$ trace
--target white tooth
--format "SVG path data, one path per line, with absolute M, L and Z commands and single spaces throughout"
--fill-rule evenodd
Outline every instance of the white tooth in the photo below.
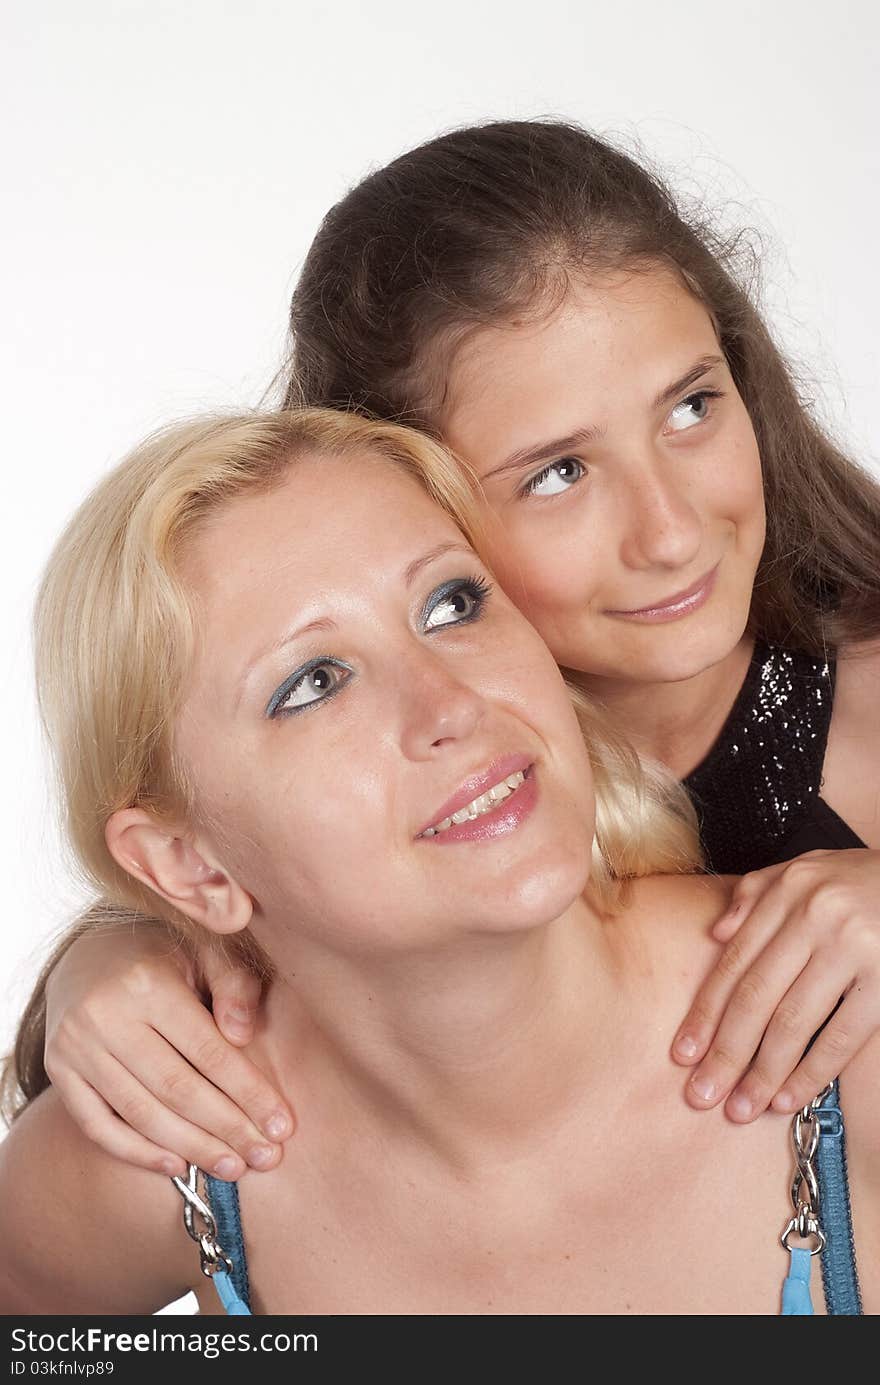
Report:
M 468 811 L 466 808 L 455 812 L 452 816 L 452 822 L 459 825 L 468 819 Z
M 424 830 L 423 836 L 432 836 L 436 834 L 436 828 L 430 827 Z
M 452 824 L 452 817 L 445 817 L 437 826 L 437 830 L 441 832 L 447 830 Z
M 505 783 L 509 786 L 511 790 L 515 790 L 524 780 L 524 776 L 522 772 L 518 772 L 507 777 Z
M 506 797 L 510 795 L 511 790 L 505 782 L 501 782 L 493 787 L 490 792 L 495 802 L 503 801 Z
M 474 801 L 472 806 L 476 809 L 478 813 L 483 813 L 492 805 L 493 801 L 489 792 L 486 792 L 477 797 Z

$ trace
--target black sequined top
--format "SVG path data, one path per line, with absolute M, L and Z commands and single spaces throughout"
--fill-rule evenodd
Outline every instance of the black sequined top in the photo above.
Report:
M 721 733 L 705 760 L 683 781 L 700 817 L 701 837 L 709 868 L 723 874 L 741 874 L 793 858 L 809 850 L 860 847 L 866 845 L 819 795 L 835 685 L 835 663 L 757 642 L 744 683 Z

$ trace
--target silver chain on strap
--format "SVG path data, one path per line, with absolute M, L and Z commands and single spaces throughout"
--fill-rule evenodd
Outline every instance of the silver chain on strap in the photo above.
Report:
M 199 1168 L 194 1164 L 189 1164 L 187 1181 L 175 1176 L 171 1180 L 184 1200 L 183 1217 L 186 1230 L 191 1239 L 198 1243 L 200 1250 L 200 1266 L 203 1274 L 210 1278 L 221 1269 L 232 1273 L 232 1263 L 218 1242 L 216 1221 L 209 1205 L 198 1192 Z M 195 1224 L 198 1216 L 201 1225 Z
M 820 1191 L 813 1161 L 818 1147 L 820 1132 L 818 1109 L 833 1089 L 833 1084 L 829 1084 L 811 1103 L 800 1110 L 793 1119 L 791 1133 L 796 1163 L 796 1169 L 791 1183 L 790 1194 L 794 1214 L 787 1224 L 780 1238 L 783 1248 L 790 1250 L 789 1239 L 795 1234 L 805 1240 L 815 1237 L 815 1245 L 810 1248 L 810 1255 L 817 1255 L 825 1248 L 826 1238 L 820 1219 Z

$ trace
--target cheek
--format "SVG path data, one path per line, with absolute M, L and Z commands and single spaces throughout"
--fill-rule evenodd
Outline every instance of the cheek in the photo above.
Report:
M 244 806 L 230 842 L 232 856 L 237 863 L 238 879 L 256 903 L 261 943 L 274 958 L 283 939 L 297 937 L 329 944 L 365 935 L 378 942 L 393 921 L 393 908 L 401 893 L 394 846 L 376 825 L 386 821 L 386 814 L 366 813 L 350 794 L 340 792 L 332 799 L 303 785 L 308 807 L 281 802 L 273 813 L 267 813 L 263 804 Z
M 519 638 L 515 643 L 512 630 L 508 644 L 513 654 L 506 686 L 499 679 L 498 690 L 507 702 L 516 706 L 523 720 L 532 726 L 538 737 L 549 747 L 567 785 L 580 807 L 592 810 L 592 777 L 584 739 L 573 710 L 570 697 L 553 654 L 537 630 L 518 621 Z
M 756 440 L 752 434 L 744 447 L 743 472 L 743 492 L 742 501 L 744 512 L 763 539 L 766 527 L 766 517 L 764 487 L 761 461 Z
M 289 734 L 297 729 L 283 725 L 271 728 L 270 734 L 238 755 L 193 768 L 193 779 L 199 786 L 199 814 L 223 851 L 223 864 L 266 912 L 300 906 L 308 914 L 312 901 L 320 914 L 319 899 L 331 877 L 341 894 L 358 891 L 376 854 L 375 825 L 387 816 L 374 766 L 360 765 L 356 746 L 325 747 L 320 756 L 295 753 Z M 330 765 L 345 766 L 344 780 L 329 770 Z
M 763 536 L 765 520 L 762 470 L 757 440 L 744 407 L 737 427 L 731 431 L 726 446 L 717 450 L 715 465 L 708 468 L 707 473 L 710 482 L 712 509 L 720 515 L 733 520 L 745 531 Z
M 589 609 L 599 590 L 602 567 L 606 564 L 599 543 L 572 514 L 566 515 L 508 515 L 503 535 L 490 546 L 489 560 L 500 584 L 510 599 L 547 640 L 551 640 L 555 621 L 576 612 L 581 616 Z

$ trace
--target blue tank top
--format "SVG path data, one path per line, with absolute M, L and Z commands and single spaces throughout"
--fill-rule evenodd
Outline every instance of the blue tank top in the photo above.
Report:
M 816 1170 L 820 1193 L 822 1223 L 826 1238 L 826 1245 L 819 1255 L 827 1314 L 832 1315 L 862 1315 L 862 1309 L 856 1267 L 846 1160 L 844 1125 L 839 1103 L 839 1088 L 836 1080 L 818 1111 L 820 1132 L 816 1156 Z M 226 1314 L 250 1315 L 250 1291 L 237 1185 L 205 1176 L 207 1196 L 217 1224 L 217 1240 L 233 1264 L 231 1274 L 220 1272 L 213 1275 L 213 1281 Z M 797 1250 L 792 1253 L 792 1267 L 786 1286 L 783 1315 L 807 1315 L 812 1313 L 808 1288 L 810 1252 Z

